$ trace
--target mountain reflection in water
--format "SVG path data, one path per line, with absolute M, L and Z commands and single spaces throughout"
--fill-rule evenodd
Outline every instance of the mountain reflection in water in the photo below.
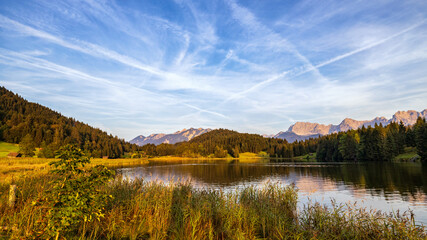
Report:
M 207 188 L 220 189 L 224 191 L 234 191 L 249 185 L 261 186 L 268 181 L 284 185 L 295 184 L 299 191 L 300 205 L 305 204 L 309 201 L 316 201 L 329 205 L 331 197 L 339 203 L 356 202 L 361 206 L 387 211 L 404 211 L 410 209 L 414 211 L 418 222 L 427 225 L 427 165 L 419 163 L 394 163 L 386 162 L 364 163 L 285 163 L 269 161 L 256 162 L 220 161 L 204 161 L 185 160 L 170 162 L 156 162 L 140 167 L 119 169 L 116 171 L 128 179 L 142 178 L 146 181 L 160 180 L 165 182 L 174 181 L 185 181 L 190 180 L 195 188 Z

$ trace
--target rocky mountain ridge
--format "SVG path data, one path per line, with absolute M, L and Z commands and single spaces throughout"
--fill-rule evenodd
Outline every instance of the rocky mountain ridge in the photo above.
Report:
M 196 128 L 191 128 L 189 129 L 184 129 L 171 134 L 162 134 L 164 133 L 156 134 L 152 134 L 146 137 L 142 135 L 140 135 L 130 141 L 130 143 L 136 144 L 140 146 L 142 146 L 148 144 L 153 144 L 158 145 L 162 143 L 165 143 L 174 144 L 178 142 L 188 141 L 195 137 L 196 137 L 207 132 L 211 131 L 211 129 Z
M 383 126 L 387 125 L 392 122 L 402 123 L 406 126 L 415 124 L 418 117 L 427 118 L 427 109 L 422 110 L 424 111 L 418 112 L 413 110 L 405 111 L 399 111 L 394 114 L 390 120 L 384 117 L 377 117 L 371 120 L 366 120 L 360 121 L 349 118 L 345 118 L 340 124 L 336 125 L 331 124 L 327 125 L 323 124 L 306 122 L 297 122 L 289 127 L 289 129 L 285 132 L 280 132 L 273 137 L 285 139 L 289 142 L 292 142 L 320 136 L 329 134 L 351 130 L 360 128 L 364 126 L 366 127 L 371 126 L 372 128 L 376 124 L 382 124 Z

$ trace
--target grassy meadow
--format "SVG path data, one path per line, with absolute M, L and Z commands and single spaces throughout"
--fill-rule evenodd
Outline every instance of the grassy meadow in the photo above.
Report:
M 3 142 L 0 141 L 0 157 L 5 157 L 11 152 L 18 152 L 19 150 L 19 145 L 17 144 L 15 144 Z

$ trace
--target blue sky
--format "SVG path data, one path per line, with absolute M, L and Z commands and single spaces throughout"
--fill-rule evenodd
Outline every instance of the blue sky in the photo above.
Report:
M 140 134 L 167 133 L 190 127 L 226 128 L 249 133 L 272 134 L 286 130 L 295 121 L 304 121 L 338 124 L 345 116 L 361 120 L 382 116 L 389 118 L 398 110 L 424 110 L 427 106 L 427 1 L 267 1 L 238 1 L 234 0 L 216 1 L 97 1 L 53 1 L 49 0 L 21 1 L 0 0 L 0 84 L 28 99 L 128 140 Z

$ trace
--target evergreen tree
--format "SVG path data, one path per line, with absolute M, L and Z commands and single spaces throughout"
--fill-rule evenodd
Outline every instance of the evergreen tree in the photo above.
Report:
M 34 150 L 35 152 L 35 149 L 32 137 L 30 136 L 32 135 L 27 134 L 21 141 L 19 144 L 19 153 L 25 156 L 31 157 L 35 155 Z
M 414 127 L 415 136 L 417 152 L 423 162 L 427 162 L 427 126 L 426 119 L 423 119 L 419 117 Z
M 339 152 L 340 152 L 343 159 L 346 160 L 356 161 L 357 159 L 357 154 L 358 144 L 360 141 L 359 135 L 354 131 L 350 131 L 345 134 L 342 135 L 339 140 Z

